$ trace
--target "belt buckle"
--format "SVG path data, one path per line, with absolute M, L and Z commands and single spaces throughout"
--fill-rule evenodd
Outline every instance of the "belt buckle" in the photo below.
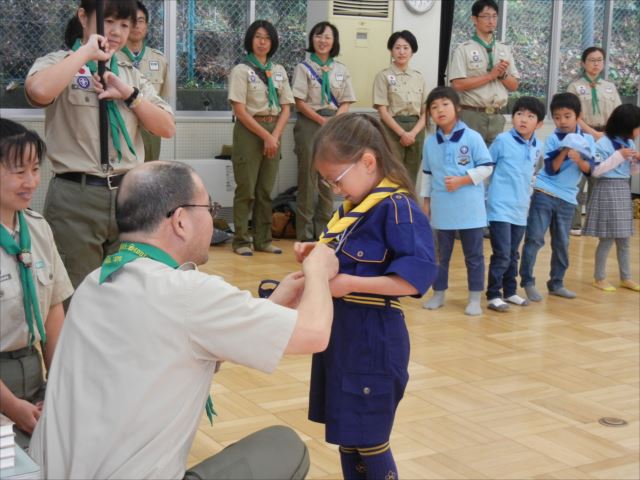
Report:
M 485 113 L 490 114 L 490 115 L 495 113 L 496 112 L 496 108 L 494 107 L 486 107 L 485 109 Z
M 116 175 L 108 175 L 106 178 L 108 190 L 114 190 L 118 189 L 118 186 L 114 186 L 111 184 L 111 180 L 114 176 L 118 176 Z

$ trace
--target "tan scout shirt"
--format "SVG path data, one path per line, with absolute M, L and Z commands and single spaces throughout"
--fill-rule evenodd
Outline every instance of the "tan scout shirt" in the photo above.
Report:
M 308 68 L 303 63 L 299 63 L 295 68 L 293 76 L 293 82 L 292 86 L 293 96 L 304 101 L 314 110 L 328 109 L 336 110 L 338 109 L 329 99 L 329 103 L 322 104 L 321 83 L 311 73 Z M 334 60 L 330 67 L 329 75 L 331 90 L 339 105 L 346 102 L 355 102 L 356 98 L 349 72 L 345 65 Z M 321 80 L 323 71 L 317 63 L 309 59 L 305 62 L 312 67 Z
M 373 100 L 374 106 L 387 106 L 392 116 L 411 116 L 415 115 L 419 116 L 428 94 L 424 78 L 420 72 L 408 68 L 404 72 L 392 64 L 387 68 L 378 73 L 374 79 L 373 90 Z
M 579 98 L 581 103 L 582 117 L 585 122 L 590 126 L 595 126 L 600 127 L 605 126 L 608 119 L 614 109 L 621 104 L 621 100 L 614 84 L 606 80 L 602 79 L 598 80 L 596 87 L 599 103 L 600 113 L 593 113 L 591 90 L 590 83 L 583 78 L 579 78 L 568 85 L 567 91 L 576 94 Z
M 463 43 L 456 48 L 451 59 L 448 76 L 450 81 L 457 79 L 474 77 L 486 74 L 488 65 L 488 55 L 484 47 L 472 40 Z M 496 79 L 480 87 L 470 90 L 459 92 L 461 104 L 476 107 L 494 107 L 501 108 L 507 104 L 508 96 L 508 91 L 501 81 Z M 508 74 L 519 79 L 520 76 L 515 64 L 510 47 L 497 41 L 493 49 L 494 65 L 501 60 L 509 61 Z
M 137 68 L 142 73 L 145 78 L 151 82 L 157 94 L 166 99 L 169 93 L 169 83 L 167 78 L 168 66 L 165 57 L 161 51 L 147 46 L 144 54 Z M 116 54 L 119 61 L 131 63 L 129 57 L 120 49 Z
M 32 267 L 42 320 L 45 322 L 51 306 L 58 304 L 70 297 L 73 292 L 73 288 L 55 245 L 50 227 L 43 217 L 39 214 L 30 210 L 24 210 L 25 218 L 31 236 L 32 252 Z M 9 255 L 4 249 L 0 247 L 0 351 L 4 352 L 17 350 L 28 346 L 29 333 L 25 317 L 23 298 L 23 292 L 17 258 L 13 255 Z M 17 222 L 13 237 L 19 242 L 19 226 Z M 34 328 L 37 341 L 41 340 L 34 319 Z
M 252 68 L 245 64 L 237 64 L 231 71 L 229 75 L 228 86 L 228 100 L 244 104 L 248 113 L 252 116 L 259 115 L 278 115 L 280 112 L 276 106 L 269 108 L 267 85 L 265 85 Z M 272 77 L 278 94 L 280 105 L 293 104 L 294 100 L 285 69 L 280 64 L 273 64 L 272 71 Z
M 99 284 L 99 270 L 92 271 L 79 287 L 68 312 L 49 375 L 44 409 L 32 437 L 29 453 L 43 470 L 43 478 L 61 478 L 182 479 L 193 440 L 204 413 L 204 407 L 218 362 L 225 360 L 270 373 L 276 368 L 288 344 L 296 324 L 297 312 L 239 290 L 218 277 L 193 270 L 187 265 L 174 269 L 150 259 L 138 259 L 124 266 L 103 284 Z
M 89 70 L 85 65 L 74 77 L 72 81 L 62 93 L 50 104 L 45 107 L 45 135 L 47 146 L 47 155 L 51 162 L 54 173 L 79 172 L 100 176 L 106 176 L 101 167 L 100 160 L 100 142 L 98 110 L 98 99 L 93 86 L 93 79 Z M 142 128 L 136 115 L 124 105 L 123 100 L 117 100 L 116 104 L 125 122 L 129 134 L 133 142 L 136 156 L 130 152 L 123 137 L 121 137 L 122 158 L 120 162 L 110 137 L 108 142 L 110 163 L 113 167 L 112 173 L 125 172 L 144 161 L 144 144 L 140 133 Z M 144 98 L 168 112 L 173 113 L 170 106 L 156 94 L 153 86 L 128 62 L 118 61 L 119 77 L 128 84 L 139 88 Z M 72 52 L 65 50 L 61 50 L 37 59 L 28 74 L 30 76 L 50 66 L 58 63 Z

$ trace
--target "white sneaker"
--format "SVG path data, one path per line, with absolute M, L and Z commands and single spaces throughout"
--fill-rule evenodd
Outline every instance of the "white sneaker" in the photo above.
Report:
M 575 236 L 581 236 L 582 234 L 582 230 L 580 229 L 571 229 L 570 231 L 570 235 Z

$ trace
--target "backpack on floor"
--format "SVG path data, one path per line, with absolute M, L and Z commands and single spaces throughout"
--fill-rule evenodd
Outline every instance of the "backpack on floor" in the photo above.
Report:
M 275 238 L 296 238 L 295 225 L 295 215 L 297 195 L 297 186 L 293 186 L 281 193 L 272 200 L 272 236 Z

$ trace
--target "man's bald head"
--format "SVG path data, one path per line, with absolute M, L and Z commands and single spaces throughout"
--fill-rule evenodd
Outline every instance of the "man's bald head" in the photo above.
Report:
M 116 221 L 120 233 L 143 232 L 153 232 L 170 211 L 180 205 L 192 203 L 195 192 L 194 176 L 195 172 L 192 168 L 185 164 L 177 162 L 155 161 L 142 164 L 129 171 L 124 177 L 118 191 L 116 203 Z

